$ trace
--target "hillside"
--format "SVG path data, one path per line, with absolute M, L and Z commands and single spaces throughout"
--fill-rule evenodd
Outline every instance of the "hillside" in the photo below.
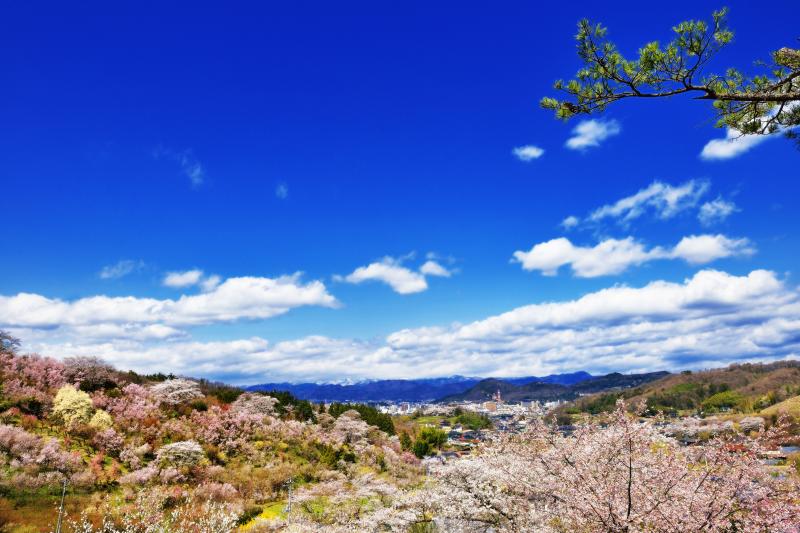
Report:
M 513 402 L 529 400 L 543 401 L 570 400 L 582 395 L 596 392 L 635 387 L 668 376 L 669 372 L 654 372 L 652 373 L 627 375 L 616 373 L 584 379 L 572 384 L 564 385 L 556 383 L 532 382 L 521 384 L 515 384 L 505 380 L 492 378 L 481 381 L 463 393 L 455 394 L 441 398 L 439 402 L 482 401 L 489 399 L 499 391 L 504 401 Z
M 624 398 L 630 405 L 645 401 L 650 411 L 679 412 L 717 412 L 721 411 L 744 412 L 755 412 L 765 409 L 800 393 L 800 361 L 783 361 L 768 364 L 735 364 L 725 368 L 693 372 L 687 371 L 669 375 L 655 381 L 621 392 L 606 392 L 579 399 L 575 403 L 573 410 L 593 413 L 611 410 L 617 398 Z
M 298 508 L 298 517 L 322 523 L 357 515 L 382 504 L 384 497 L 420 480 L 422 473 L 418 459 L 400 447 L 391 419 L 369 406 L 334 404 L 329 410 L 286 393 L 248 393 L 229 386 L 159 374 L 147 376 L 117 370 L 94 358 L 76 357 L 59 360 L 16 353 L 13 343 L 0 344 L 0 491 L 0 531 L 33 533 L 54 531 L 62 487 L 66 483 L 66 532 L 100 531 L 81 523 L 82 515 L 96 526 L 102 517 L 109 521 L 103 532 L 231 532 L 260 522 L 259 531 L 272 530 L 272 523 L 283 515 L 290 483 L 295 501 L 304 501 L 308 512 Z
M 790 398 L 764 409 L 760 412 L 764 416 L 779 416 L 784 414 L 796 418 L 800 419 L 800 396 L 795 396 Z
M 277 390 L 290 392 L 296 397 L 315 402 L 420 402 L 431 401 L 447 396 L 464 393 L 485 379 L 473 377 L 453 376 L 444 378 L 401 380 L 376 380 L 352 384 L 282 383 L 267 383 L 246 387 L 251 391 L 270 391 Z M 537 382 L 571 385 L 593 378 L 588 372 L 574 372 L 576 373 L 556 374 L 541 377 L 531 376 L 503 379 L 504 382 L 521 385 Z

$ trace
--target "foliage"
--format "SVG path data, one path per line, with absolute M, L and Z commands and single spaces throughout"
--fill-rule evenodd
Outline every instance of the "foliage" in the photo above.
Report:
M 492 426 L 491 419 L 486 414 L 478 413 L 469 410 L 465 410 L 461 408 L 457 408 L 453 414 L 455 415 L 454 423 L 460 424 L 472 430 L 477 430 L 489 428 Z
M 705 410 L 713 412 L 730 409 L 740 404 L 743 399 L 742 395 L 734 391 L 724 391 L 713 395 L 703 401 L 702 406 Z
M 423 427 L 417 436 L 411 448 L 413 452 L 418 458 L 422 458 L 433 453 L 444 445 L 447 441 L 447 434 L 443 431 L 437 428 L 431 427 Z
M 354 410 L 358 412 L 363 420 L 368 424 L 376 427 L 390 435 L 395 435 L 395 429 L 394 424 L 390 415 L 382 413 L 376 408 L 370 405 L 357 403 L 353 404 L 332 403 L 328 409 L 328 413 L 334 417 L 338 417 L 343 413 L 350 410 Z
M 625 58 L 614 43 L 607 39 L 607 28 L 584 19 L 578 23 L 577 53 L 584 65 L 571 81 L 555 81 L 554 87 L 567 95 L 566 101 L 548 97 L 541 99 L 541 106 L 555 111 L 557 117 L 567 119 L 576 115 L 602 111 L 610 104 L 623 99 L 665 97 L 683 94 L 696 94 L 698 99 L 713 101 L 718 117 L 717 126 L 727 126 L 745 134 L 768 134 L 783 131 L 794 137 L 790 129 L 800 123 L 800 63 L 800 51 L 784 47 L 772 54 L 771 64 L 761 63 L 765 73 L 749 77 L 735 69 L 727 69 L 724 74 L 707 74 L 706 69 L 712 59 L 733 40 L 733 33 L 726 25 L 726 9 L 713 12 L 711 21 L 684 21 L 673 27 L 673 39 L 663 47 L 657 40 L 642 45 L 636 59 Z
M 276 398 L 279 401 L 276 407 L 280 415 L 285 415 L 290 413 L 293 418 L 302 421 L 315 421 L 316 419 L 312 404 L 306 400 L 300 400 L 290 393 L 285 391 L 269 391 L 262 394 Z

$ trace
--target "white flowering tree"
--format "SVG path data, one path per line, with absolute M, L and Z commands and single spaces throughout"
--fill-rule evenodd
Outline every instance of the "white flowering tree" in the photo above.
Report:
M 157 384 L 151 387 L 151 394 L 159 401 L 168 405 L 177 405 L 189 402 L 203 397 L 198 384 L 193 381 L 185 379 L 170 379 Z
M 58 390 L 53 402 L 52 414 L 54 418 L 62 421 L 66 426 L 70 427 L 77 424 L 90 422 L 93 412 L 93 406 L 91 398 L 87 393 L 81 391 L 70 385 L 65 385 Z
M 370 518 L 372 527 L 386 526 L 401 532 L 410 524 L 438 523 L 446 531 L 481 532 L 626 532 L 643 531 L 666 532 L 796 532 L 800 518 L 800 494 L 795 480 L 773 478 L 759 459 L 764 443 L 775 436 L 762 431 L 755 439 L 741 434 L 719 438 L 701 446 L 686 447 L 660 434 L 653 422 L 641 422 L 627 413 L 621 403 L 604 428 L 598 422 L 582 426 L 570 436 L 562 435 L 556 427 L 539 423 L 520 435 L 506 435 L 483 447 L 475 456 L 450 462 L 434 470 L 435 480 L 427 490 L 412 492 L 389 509 Z

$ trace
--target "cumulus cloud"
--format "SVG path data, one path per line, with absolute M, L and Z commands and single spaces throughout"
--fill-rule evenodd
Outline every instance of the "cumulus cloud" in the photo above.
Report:
M 608 238 L 593 246 L 576 246 L 567 238 L 558 238 L 534 245 L 529 251 L 515 251 L 512 260 L 520 263 L 525 271 L 537 270 L 548 276 L 555 276 L 561 266 L 569 265 L 575 276 L 586 278 L 619 274 L 634 266 L 658 259 L 681 259 L 691 264 L 705 264 L 721 258 L 750 255 L 754 253 L 754 248 L 747 239 L 731 239 L 723 235 L 692 235 L 684 238 L 672 248 L 653 247 L 649 249 L 632 237 L 621 239 Z
M 401 258 L 385 257 L 379 261 L 374 262 L 368 265 L 356 268 L 353 272 L 345 276 L 337 275 L 333 276 L 333 280 L 355 284 L 359 284 L 371 281 L 376 281 L 388 284 L 396 293 L 404 295 L 423 292 L 429 287 L 425 276 L 444 277 L 451 277 L 454 271 L 443 266 L 436 258 L 436 254 L 428 254 L 428 260 L 420 266 L 418 271 L 413 270 L 402 263 L 412 258 L 413 254 L 409 255 Z
M 335 276 L 336 281 L 343 281 L 354 284 L 358 284 L 368 281 L 379 281 L 388 285 L 396 292 L 403 295 L 417 293 L 427 290 L 428 286 L 425 277 L 422 273 L 416 272 L 402 265 L 401 261 L 390 257 L 386 257 L 380 261 L 356 268 L 353 272 L 346 276 Z
M 582 121 L 573 130 L 573 136 L 566 141 L 566 146 L 571 149 L 576 150 L 584 150 L 590 147 L 596 147 L 608 138 L 621 133 L 621 128 L 618 122 L 614 120 L 607 121 L 603 121 L 591 119 Z
M 708 226 L 721 222 L 728 218 L 730 215 L 739 210 L 735 204 L 720 197 L 712 201 L 703 203 L 700 208 L 698 214 L 698 219 L 703 225 Z
M 527 145 L 514 148 L 512 152 L 519 160 L 527 162 L 540 158 L 544 154 L 544 150 L 536 146 L 532 145 Z
M 126 276 L 145 267 L 145 263 L 140 260 L 120 260 L 116 264 L 104 266 L 98 274 L 101 279 L 118 279 Z
M 150 344 L 133 341 L 55 343 L 43 338 L 24 347 L 60 357 L 78 354 L 98 355 L 120 367 L 146 372 L 161 371 L 220 379 L 239 384 L 281 380 L 300 381 L 355 380 L 373 378 L 414 378 L 452 375 L 505 376 L 537 375 L 582 370 L 598 373 L 618 371 L 672 370 L 720 366 L 739 361 L 762 361 L 800 356 L 800 293 L 772 272 L 757 269 L 741 277 L 713 270 L 704 270 L 681 282 L 654 281 L 640 287 L 616 286 L 590 293 L 573 300 L 537 303 L 516 308 L 471 323 L 399 330 L 380 340 L 336 339 L 319 335 L 276 343 L 257 337 L 227 341 L 210 342 L 180 341 Z
M 119 326 L 114 336 L 129 332 L 128 337 L 143 334 L 171 334 L 170 330 L 147 328 L 151 326 L 177 328 L 250 319 L 264 319 L 283 314 L 294 308 L 305 306 L 337 307 L 338 303 L 321 281 L 302 282 L 299 274 L 274 278 L 252 277 L 237 277 L 227 279 L 207 292 L 194 295 L 183 295 L 177 299 L 157 299 L 153 298 L 94 296 L 68 301 L 24 292 L 13 296 L 0 296 L 0 327 L 56 330 L 65 329 L 73 331 L 77 328 Z

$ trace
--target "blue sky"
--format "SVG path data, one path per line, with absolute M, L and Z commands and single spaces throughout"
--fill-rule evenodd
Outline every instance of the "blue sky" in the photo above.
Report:
M 557 78 L 567 78 L 579 68 L 573 37 L 578 18 L 602 21 L 625 53 L 650 39 L 668 40 L 671 25 L 688 18 L 707 18 L 716 6 L 674 1 L 654 11 L 640 4 L 571 3 L 567 9 L 528 2 L 487 3 L 256 3 L 229 5 L 22 4 L 8 7 L 0 24 L 4 79 L 0 89 L 0 179 L 4 196 L 0 272 L 0 326 L 22 337 L 26 348 L 54 356 L 92 354 L 141 371 L 170 370 L 243 383 L 278 380 L 335 380 L 453 374 L 514 375 L 585 369 L 594 371 L 690 368 L 797 356 L 800 325 L 795 268 L 800 242 L 800 152 L 784 138 L 768 139 L 740 151 L 722 144 L 721 158 L 701 158 L 704 147 L 727 132 L 714 128 L 711 105 L 687 99 L 620 103 L 582 127 L 587 148 L 568 147 L 582 119 L 561 123 L 536 104 Z M 713 69 L 751 68 L 752 61 L 797 41 L 796 16 L 768 17 L 752 2 L 729 3 L 735 42 L 714 61 Z M 615 298 L 630 287 L 635 301 L 661 297 L 659 282 L 676 297 L 672 309 L 631 309 Z M 607 305 L 566 326 L 559 313 L 582 313 L 594 297 Z M 525 162 L 512 151 L 527 145 L 544 150 Z M 798 12 L 794 1 L 774 5 L 774 13 Z M 642 335 L 626 340 L 613 331 L 621 325 Z M 640 193 L 632 213 L 616 202 Z M 590 220 L 599 208 L 618 205 L 606 217 Z M 568 215 L 581 219 L 572 229 L 561 225 Z M 165 284 L 170 272 L 190 274 Z M 524 314 L 551 317 L 534 323 Z

